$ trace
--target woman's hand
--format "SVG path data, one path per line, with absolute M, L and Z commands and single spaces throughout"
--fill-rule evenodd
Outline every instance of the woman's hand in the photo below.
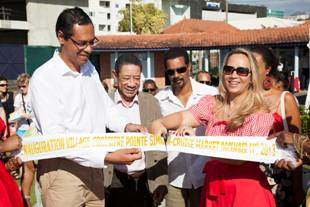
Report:
M 0 144 L 0 152 L 9 152 L 20 149 L 22 145 L 22 141 L 20 137 L 16 135 L 14 135 L 8 138 Z
M 151 133 L 155 135 L 159 135 L 163 137 L 165 137 L 167 134 L 167 128 L 159 121 L 161 120 L 156 120 L 152 123 L 151 128 Z
M 19 168 L 22 164 L 22 160 L 18 157 L 13 157 L 9 159 L 5 164 L 5 166 L 7 170 L 8 171 L 10 172 Z
M 276 140 L 279 144 L 281 146 L 285 148 L 286 148 L 288 144 L 294 144 L 294 142 L 293 138 L 294 134 L 289 132 L 283 131 L 282 132 L 278 132 L 271 135 L 266 139 L 271 139 L 276 138 Z
M 195 130 L 191 127 L 185 126 L 184 126 L 180 127 L 180 128 L 176 130 L 176 135 L 179 136 L 195 136 Z

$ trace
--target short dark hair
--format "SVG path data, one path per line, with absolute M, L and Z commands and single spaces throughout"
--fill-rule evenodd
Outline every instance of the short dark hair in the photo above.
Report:
M 134 56 L 136 55 L 128 54 L 124 54 L 120 56 L 119 56 L 116 61 L 115 63 L 115 67 L 114 68 L 117 75 L 119 74 L 122 66 L 125 65 L 131 64 L 139 66 L 141 73 L 142 71 L 142 64 L 138 57 Z
M 61 14 L 58 17 L 56 24 L 56 36 L 59 31 L 62 31 L 64 35 L 64 39 L 67 40 L 73 35 L 73 26 L 76 24 L 80 25 L 84 25 L 93 24 L 90 18 L 82 9 L 78 7 L 73 7 L 75 8 L 71 8 L 63 10 Z
M 0 76 L 0 81 L 4 81 L 8 82 L 8 79 L 6 77 L 2 76 Z
M 197 74 L 197 76 L 198 78 L 199 74 L 209 74 L 211 76 L 209 72 L 205 71 L 199 71 Z
M 143 89 L 145 85 L 148 84 L 153 84 L 157 90 L 157 86 L 155 81 L 151 79 L 146 79 L 148 80 L 145 80 L 143 84 Z
M 190 64 L 189 63 L 189 56 L 187 52 L 184 48 L 172 48 L 170 49 L 164 53 L 164 63 L 166 70 L 167 68 L 167 60 L 172 59 L 178 58 L 179 57 L 183 57 L 186 65 Z

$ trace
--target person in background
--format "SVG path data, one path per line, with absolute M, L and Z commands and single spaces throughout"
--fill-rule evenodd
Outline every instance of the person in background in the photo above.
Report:
M 165 71 L 171 83 L 171 85 L 159 91 L 155 96 L 158 100 L 160 105 L 162 115 L 165 116 L 175 112 L 182 111 L 189 108 L 200 100 L 204 95 L 214 95 L 218 93 L 217 89 L 211 86 L 199 83 L 191 78 L 192 69 L 188 54 L 186 50 L 182 48 L 171 48 L 164 55 L 164 61 Z M 168 193 L 166 197 L 166 207 L 197 207 L 199 203 L 201 191 L 203 184 L 204 175 L 202 171 L 204 165 L 208 157 L 176 152 L 168 152 L 168 176 L 169 182 L 168 189 Z M 201 127 L 195 130 L 195 135 L 199 136 L 203 135 L 204 129 Z M 175 133 L 172 130 L 171 133 Z
M 105 174 L 105 181 L 107 181 L 113 177 L 107 202 L 107 207 L 147 207 L 160 204 L 167 192 L 168 177 L 167 166 L 167 154 L 164 152 L 151 151 L 142 153 L 142 159 L 134 161 L 131 165 L 114 165 L 114 170 L 110 169 Z M 141 61 L 136 56 L 127 54 L 118 57 L 115 64 L 115 69 L 113 72 L 114 79 L 117 80 L 118 86 L 116 91 L 110 93 L 110 96 L 115 103 L 117 108 L 130 122 L 143 125 L 150 128 L 152 122 L 161 117 L 159 104 L 156 98 L 152 95 L 147 93 L 139 92 L 142 67 Z M 110 183 L 105 183 L 107 187 Z
M 107 93 L 109 92 L 109 87 L 107 83 L 103 80 L 101 82 L 104 88 Z
M 274 126 L 271 132 L 272 133 L 278 132 L 283 130 L 291 132 L 298 133 L 301 131 L 301 123 L 299 110 L 297 101 L 293 94 L 283 89 L 286 89 L 287 82 L 284 75 L 278 71 L 278 58 L 276 57 L 271 49 L 263 47 L 252 48 L 253 55 L 254 55 L 258 64 L 259 72 L 264 79 L 263 86 L 265 90 L 264 97 L 269 104 L 271 112 L 273 112 L 275 121 Z M 274 166 L 262 164 L 261 166 L 263 170 L 269 178 L 269 181 L 276 199 L 277 206 L 290 206 L 288 207 L 298 206 L 303 199 L 302 184 L 302 179 L 301 166 L 292 172 L 290 172 L 272 167 Z
M 22 118 L 17 121 L 16 126 L 16 134 L 22 138 L 24 138 L 25 133 L 30 127 L 34 125 L 32 119 L 32 108 L 30 102 L 30 95 L 28 91 L 30 76 L 25 73 L 21 73 L 17 78 L 17 86 L 19 89 L 19 93 L 15 96 L 14 105 L 14 111 L 19 114 Z M 30 202 L 30 198 L 31 188 L 35 172 L 35 167 L 33 161 L 29 161 L 24 163 L 23 164 L 22 180 L 21 189 L 23 197 L 27 204 L 27 206 L 31 206 Z
M 208 85 L 212 85 L 211 78 L 210 74 L 208 72 L 204 71 L 199 71 L 197 74 L 197 81 L 200 83 Z
M 6 117 L 6 123 L 8 123 L 9 116 L 13 111 L 14 113 L 14 95 L 13 93 L 8 91 L 8 81 L 6 77 L 0 76 L 0 95 L 1 101 L 5 111 Z M 8 132 L 8 136 L 10 135 Z
M 219 95 L 213 96 L 205 96 L 196 104 L 184 111 L 178 112 L 161 118 L 152 123 L 152 132 L 157 135 L 167 134 L 167 130 L 171 129 L 176 130 L 185 127 L 197 127 L 202 124 L 206 127 L 205 136 L 216 136 L 227 137 L 228 141 L 230 136 L 246 136 L 248 140 L 252 136 L 267 136 L 273 124 L 273 117 L 263 99 L 263 92 L 262 85 L 255 60 L 251 52 L 245 49 L 239 48 L 228 53 L 224 60 L 222 74 L 220 74 Z M 260 169 L 258 162 L 253 162 L 228 159 L 222 159 L 213 157 L 206 163 L 203 171 L 206 173 L 203 191 L 201 195 L 200 207 L 224 207 L 228 206 L 245 207 L 275 207 L 275 202 L 269 187 L 266 177 Z M 198 165 L 195 171 L 201 171 Z
M 107 127 L 116 132 L 147 132 L 146 128 L 140 125 L 129 123 L 118 111 L 116 107 L 104 89 L 95 68 L 89 60 L 91 54 L 98 41 L 94 32 L 94 26 L 90 18 L 80 7 L 64 9 L 57 18 L 55 32 L 60 48 L 56 50 L 52 58 L 35 70 L 30 83 L 31 104 L 34 114 L 36 126 L 41 136 L 60 134 L 64 135 L 75 134 L 105 133 Z M 103 167 L 108 163 L 117 164 L 129 164 L 136 160 L 141 158 L 141 150 L 134 148 L 129 149 L 122 149 L 111 152 L 102 151 L 95 153 L 89 150 L 89 153 L 76 156 L 69 156 L 38 161 L 37 176 L 41 186 L 43 205 L 47 207 L 79 207 L 84 206 L 101 207 L 105 205 Z
M 281 131 L 273 134 L 268 137 L 268 139 L 272 139 L 276 138 L 276 141 L 284 148 L 288 147 L 288 145 L 293 145 L 297 153 L 299 159 L 310 159 L 310 140 L 308 136 L 303 135 L 295 133 L 293 133 L 285 131 Z M 291 164 L 290 161 L 282 160 L 280 160 L 275 163 L 275 166 L 281 169 L 285 169 L 290 171 L 295 169 L 297 167 Z M 310 189 L 308 189 L 306 197 L 306 207 L 310 207 Z M 310 133 L 309 131 L 308 134 Z
M 18 135 L 22 137 L 23 135 L 29 128 L 32 123 L 32 116 L 31 118 L 32 109 L 30 103 L 30 96 L 28 92 L 28 89 L 30 78 L 29 74 L 23 73 L 17 77 L 17 86 L 19 89 L 19 93 L 15 96 L 14 103 L 14 112 L 18 113 L 22 117 L 18 122 L 17 120 L 16 132 Z
M 155 81 L 151 79 L 148 79 L 144 81 L 143 86 L 143 92 L 148 93 L 149 93 L 154 96 L 157 94 L 158 88 Z

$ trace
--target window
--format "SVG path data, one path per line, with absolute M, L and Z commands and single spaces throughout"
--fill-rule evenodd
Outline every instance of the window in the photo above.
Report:
M 110 31 L 111 31 L 111 25 L 107 25 L 107 30 Z
M 107 13 L 107 18 L 108 20 L 111 19 L 111 14 L 109 13 Z
M 106 25 L 99 24 L 99 31 L 104 31 L 106 26 Z
M 101 7 L 109 8 L 110 6 L 110 1 L 100 1 L 99 4 Z

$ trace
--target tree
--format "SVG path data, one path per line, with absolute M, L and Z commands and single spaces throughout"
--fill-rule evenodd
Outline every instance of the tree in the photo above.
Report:
M 143 4 L 143 5 L 138 2 L 140 1 L 135 1 L 132 5 L 132 17 L 133 31 L 137 34 L 154 34 L 159 33 L 165 24 L 165 23 L 167 19 L 167 15 L 161 10 L 157 9 L 152 3 Z M 126 32 L 130 31 L 130 9 L 128 6 L 127 8 L 120 10 L 120 14 L 124 15 L 123 16 L 123 18 L 119 23 L 118 31 L 122 32 Z

